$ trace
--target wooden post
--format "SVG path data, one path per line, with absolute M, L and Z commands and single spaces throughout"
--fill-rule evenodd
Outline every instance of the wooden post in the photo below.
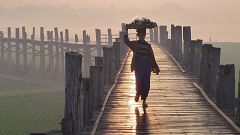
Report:
M 15 71 L 17 74 L 20 70 L 20 46 L 19 41 L 20 37 L 19 32 L 20 34 L 19 28 L 16 28 L 16 46 L 15 44 L 16 50 L 16 64 L 15 69 L 16 67 Z
M 190 26 L 186 26 L 184 27 L 183 28 L 183 32 L 184 46 L 184 62 L 187 66 L 189 63 L 189 51 L 191 40 L 191 27 Z
M 49 56 L 48 54 L 49 58 L 48 71 L 48 72 L 53 73 L 54 61 L 53 63 L 54 59 L 53 52 L 54 54 L 53 49 L 53 36 L 50 31 L 47 32 L 48 38 L 48 40 L 51 42 L 48 42 L 48 50 Z
M 157 44 L 159 42 L 158 37 L 158 27 L 154 27 L 156 28 L 153 28 L 154 32 L 154 42 Z
M 217 105 L 224 110 L 227 111 L 228 114 L 230 114 L 234 115 L 235 111 L 235 104 L 234 106 L 235 98 L 235 68 L 234 64 L 228 64 L 226 65 L 221 65 L 219 66 L 219 70 L 217 80 L 217 84 L 216 97 Z
M 75 43 L 78 43 L 79 42 L 78 38 L 78 35 L 76 33 L 75 36 Z
M 240 71 L 239 69 L 239 73 L 238 86 L 238 96 L 240 99 Z
M 108 45 L 112 45 L 112 33 L 110 27 L 108 30 Z
M 110 84 L 114 83 L 114 79 L 115 69 L 116 64 L 115 66 L 115 52 L 113 47 L 111 47 L 110 50 L 110 65 L 109 63 L 110 68 L 108 69 L 110 69 L 108 73 L 110 74 L 108 74 L 109 76 L 109 80 Z
M 125 23 L 121 23 L 121 26 L 122 30 L 120 31 L 125 32 Z
M 86 126 L 90 125 L 91 123 L 92 116 L 93 112 L 93 92 L 91 88 L 92 84 L 92 80 L 89 78 L 82 78 L 82 82 L 84 97 L 83 115 L 83 125 Z
M 101 43 L 101 30 L 99 29 L 95 29 L 96 34 L 96 38 L 97 52 L 97 56 L 100 56 L 98 57 L 102 56 L 102 52 Z
M 32 51 L 32 67 L 33 73 L 35 73 L 36 65 L 36 53 L 35 49 L 36 51 L 35 45 L 36 47 L 35 42 L 35 27 L 33 27 L 33 32 L 31 36 Z
M 103 66 L 103 61 L 104 61 L 103 57 L 95 57 L 95 66 Z
M 27 57 L 28 59 L 27 54 L 27 34 L 25 30 L 25 27 L 22 27 L 22 31 L 23 45 L 23 72 L 26 74 L 28 71 L 28 63 L 27 60 L 28 62 Z
M 1 49 L 0 47 L 1 51 L 1 55 L 0 58 L 1 56 L 0 60 L 1 66 L 3 66 L 5 62 L 4 55 L 4 49 L 5 51 L 4 46 L 4 35 L 2 31 L 0 33 L 0 43 Z
M 84 72 L 83 76 L 85 77 L 89 77 L 90 73 L 89 75 L 89 70 L 91 63 L 91 50 L 87 44 L 87 38 L 86 34 L 87 36 L 85 29 L 83 32 L 83 52 L 84 56 L 83 54 L 84 62 L 84 70 L 83 74 Z
M 176 33 L 176 27 L 173 25 L 171 25 L 171 35 L 172 45 L 171 49 L 171 53 L 176 59 L 177 53 L 177 46 Z
M 120 60 L 120 42 L 115 42 L 114 41 L 113 46 L 115 57 L 114 66 L 115 64 L 115 70 L 119 70 L 120 68 L 120 63 L 121 65 Z
M 40 27 L 40 41 L 41 39 L 40 47 L 40 70 L 42 74 L 45 74 L 45 52 L 44 37 L 44 28 L 42 27 Z
M 150 38 L 150 42 L 153 42 L 153 29 L 149 29 Z
M 201 61 L 202 45 L 202 40 L 195 40 L 197 41 L 192 41 L 191 44 L 193 48 L 191 49 L 193 49 L 192 52 L 193 50 L 192 55 L 192 64 L 191 68 L 192 66 L 192 71 L 194 76 L 199 77 L 200 75 L 200 65 Z
M 69 42 L 69 30 L 67 29 L 65 29 L 65 42 Z
M 60 60 L 59 45 L 59 39 L 58 28 L 56 27 L 54 28 L 55 38 L 55 47 L 56 57 L 55 55 L 56 59 L 55 72 L 56 73 L 60 72 L 59 71 L 60 65 Z
M 109 79 L 110 81 L 109 76 L 111 61 L 111 48 L 103 47 L 103 54 L 104 58 L 103 56 L 104 60 L 103 64 L 104 72 L 104 84 L 107 85 L 109 84 Z
M 237 100 L 235 104 L 236 104 L 236 108 L 237 108 L 235 116 L 235 119 L 238 126 L 240 125 L 240 71 L 239 69 L 239 73 L 238 86 L 238 96 L 236 100 Z
M 204 86 L 207 93 L 212 95 L 215 99 L 216 95 L 216 78 L 218 69 L 220 62 L 220 55 L 221 49 L 219 48 L 209 47 L 207 51 L 203 49 L 202 54 L 202 56 L 206 54 L 207 55 L 203 57 L 201 64 L 203 63 L 205 66 L 205 68 L 201 69 L 203 71 L 199 71 L 204 74 L 204 78 L 201 79 L 204 81 Z M 205 59 L 205 62 L 202 61 Z
M 221 48 L 214 48 L 213 46 L 212 51 L 212 52 L 210 56 L 210 60 L 209 58 L 211 64 L 210 67 L 210 77 L 209 75 L 210 81 L 210 85 L 209 89 L 212 94 L 213 92 L 213 96 L 216 100 L 216 84 L 217 86 L 216 82 L 217 84 L 216 80 L 217 72 L 219 67 L 220 61 L 220 56 Z
M 65 29 L 65 42 L 68 43 L 69 41 L 69 30 L 67 29 Z M 66 48 L 66 52 L 68 52 L 70 49 L 68 45 Z
M 84 97 L 83 92 L 81 88 L 82 76 L 81 70 L 82 62 L 82 55 L 77 52 L 66 52 L 65 57 L 66 61 L 65 66 L 65 107 L 64 119 L 62 121 L 62 127 L 63 135 L 79 135 L 81 131 L 83 128 L 83 106 L 84 104 L 83 99 Z
M 11 41 L 11 27 L 8 27 L 8 41 L 7 42 L 8 46 L 7 51 L 8 49 L 7 53 L 8 51 L 8 55 L 7 59 L 8 57 L 7 61 L 8 65 L 7 63 L 7 69 L 10 69 L 11 70 L 12 59 L 11 56 L 12 58 L 11 51 L 12 46 Z
M 173 43 L 172 39 L 167 39 L 166 45 L 167 47 L 168 52 L 172 53 L 173 51 L 172 47 L 173 49 Z
M 176 47 L 175 45 L 176 49 L 176 54 L 177 52 L 176 57 L 176 58 L 178 61 L 182 61 L 183 54 L 182 51 L 182 26 L 176 26 L 175 28 L 176 32 L 175 30 L 176 34 L 176 40 L 175 38 L 176 42 Z
M 119 32 L 119 35 L 120 39 L 119 37 L 120 41 L 120 52 L 121 60 L 122 62 L 128 50 L 128 47 L 125 45 L 124 40 L 124 32 Z
M 166 49 L 166 43 L 168 38 L 167 31 L 167 26 L 159 26 L 160 36 L 160 43 L 162 46 L 163 47 Z
M 202 47 L 202 54 L 200 68 L 200 83 L 205 84 L 206 80 L 207 82 L 209 78 L 208 79 L 206 74 L 208 73 L 206 73 L 208 66 L 207 59 L 208 61 L 209 55 L 208 57 L 211 47 L 212 49 L 212 45 L 210 44 L 204 44 Z M 191 50 L 189 53 L 189 65 L 191 65 L 192 58 L 191 54 Z M 191 46 L 190 47 L 191 49 Z
M 102 68 L 104 67 L 100 66 L 90 66 L 90 78 L 93 82 L 92 83 L 91 89 L 93 90 L 93 109 L 100 108 L 102 105 L 103 88 L 103 85 L 102 80 L 103 82 L 102 75 Z
M 61 54 L 60 52 L 61 56 L 61 70 L 63 73 L 64 69 L 64 48 L 63 44 L 64 40 L 63 37 L 63 33 L 61 30 L 60 35 L 60 39 L 61 43 L 60 46 Z

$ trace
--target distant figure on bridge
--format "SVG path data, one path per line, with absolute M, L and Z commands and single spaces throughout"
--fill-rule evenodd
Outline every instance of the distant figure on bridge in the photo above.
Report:
M 158 74 L 160 71 L 160 70 L 155 60 L 154 54 L 152 49 L 151 44 L 145 41 L 146 33 L 146 28 L 138 28 L 137 31 L 137 35 L 139 39 L 140 40 L 133 41 L 129 41 L 128 34 L 128 28 L 126 25 L 125 30 L 124 41 L 127 46 L 133 51 L 133 56 L 131 66 L 131 71 L 135 71 L 136 85 L 136 92 L 135 101 L 138 102 L 140 96 L 143 101 L 142 103 L 143 107 L 147 107 L 146 99 L 147 99 L 150 87 L 150 79 L 151 71 L 152 71 L 158 75 Z

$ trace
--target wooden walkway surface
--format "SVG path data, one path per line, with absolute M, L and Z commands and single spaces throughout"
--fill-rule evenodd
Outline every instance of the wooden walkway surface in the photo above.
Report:
M 143 109 L 141 105 L 141 100 L 138 104 L 134 102 L 135 90 L 135 74 L 130 72 L 130 64 L 132 56 L 132 53 L 129 54 L 125 62 L 121 73 L 120 73 L 118 81 L 110 96 L 96 131 L 97 135 L 101 134 L 108 135 L 121 134 L 125 135 L 132 134 L 208 134 L 237 134 L 237 132 L 224 120 L 222 116 L 213 109 L 205 100 L 198 89 L 192 84 L 196 79 L 186 73 L 181 72 L 181 71 L 170 57 L 158 46 L 152 45 L 155 54 L 156 60 L 161 70 L 160 75 L 151 74 L 151 87 L 148 99 L 147 100 L 149 107 Z

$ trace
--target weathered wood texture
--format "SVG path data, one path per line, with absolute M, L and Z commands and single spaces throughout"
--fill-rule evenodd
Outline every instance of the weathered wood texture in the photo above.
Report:
M 184 63 L 188 65 L 189 61 L 189 49 L 191 41 L 191 27 L 190 26 L 186 26 L 184 27 L 183 28 L 183 32 L 184 46 Z
M 160 36 L 159 41 L 160 39 L 160 43 L 165 49 L 167 46 L 167 41 L 168 37 L 167 26 L 159 26 Z
M 66 60 L 66 66 L 65 64 L 66 69 L 65 74 L 65 109 L 64 118 L 62 123 L 62 127 L 63 135 L 79 135 L 83 127 L 83 108 L 84 104 L 83 99 L 83 94 L 81 85 L 82 81 L 82 75 L 81 71 L 82 63 L 82 55 L 76 52 L 67 52 L 65 56 Z
M 96 133 L 98 135 L 129 134 L 237 134 L 237 132 L 231 127 L 228 124 L 204 99 L 199 91 L 193 86 L 192 82 L 197 79 L 194 76 L 181 72 L 173 61 L 158 47 L 152 45 L 156 58 L 156 60 L 161 69 L 159 77 L 152 73 L 151 80 L 151 87 L 149 96 L 147 100 L 149 107 L 145 109 L 143 109 L 140 103 L 134 103 L 135 89 L 135 78 L 134 74 L 130 72 L 130 65 L 132 54 L 131 52 L 124 64 L 122 72 L 121 72 L 117 83 L 111 95 L 107 104 Z
M 232 65 L 221 65 L 219 66 L 219 70 L 217 80 L 217 84 L 216 99 L 217 105 L 223 110 L 227 113 L 230 113 L 233 117 L 235 110 L 234 102 L 235 100 L 235 67 L 232 63 Z

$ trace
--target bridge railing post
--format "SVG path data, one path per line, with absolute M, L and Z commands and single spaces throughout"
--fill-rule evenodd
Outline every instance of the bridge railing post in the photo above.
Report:
M 101 43 L 101 30 L 99 29 L 95 29 L 96 37 L 97 53 L 97 56 L 102 56 L 102 52 Z
M 79 135 L 81 131 L 83 128 L 83 109 L 84 103 L 83 101 L 84 97 L 83 91 L 81 86 L 82 80 L 82 74 L 81 70 L 82 64 L 82 55 L 76 52 L 66 52 L 65 57 L 66 61 L 65 66 L 65 107 L 64 119 L 62 121 L 62 127 L 63 135 Z
M 92 84 L 92 80 L 89 78 L 82 78 L 82 83 L 84 99 L 83 104 L 84 104 L 83 107 L 83 125 L 85 126 L 89 126 L 91 123 L 91 121 L 93 113 L 93 92 L 91 88 Z
M 202 40 L 192 40 L 190 45 L 191 45 L 192 50 L 191 51 L 192 55 L 191 60 L 192 58 L 191 65 L 191 70 L 194 76 L 199 77 L 200 75 L 200 65 L 201 61 L 202 45 Z
M 165 48 L 166 50 L 167 44 L 168 34 L 167 30 L 167 26 L 159 26 L 160 36 L 160 42 L 161 46 Z
M 216 96 L 216 77 L 218 69 L 220 62 L 220 55 L 221 49 L 219 48 L 212 47 L 212 45 L 210 45 L 206 44 L 208 45 L 203 45 L 202 52 L 201 66 L 200 71 L 200 82 L 204 84 L 204 87 L 207 93 L 210 94 L 215 98 Z
M 238 76 L 239 74 L 238 83 L 238 91 L 237 92 L 238 96 L 235 102 L 236 110 L 235 119 L 238 126 L 240 126 L 240 71 L 239 69 L 239 73 Z
M 35 73 L 36 69 L 36 52 L 35 37 L 35 27 L 33 27 L 33 31 L 31 37 L 32 51 L 32 61 L 31 65 L 32 69 L 32 73 Z
M 113 41 L 112 43 L 112 32 L 110 28 L 108 30 L 108 45 L 112 45 Z
M 60 48 L 61 54 L 60 52 L 61 56 L 60 59 L 61 57 L 61 76 L 63 76 L 63 74 L 62 74 L 64 71 L 64 48 L 63 44 L 64 42 L 63 35 L 63 31 L 61 31 L 60 34 Z
M 103 47 L 103 60 L 104 58 L 103 62 L 104 74 L 104 85 L 108 85 L 109 83 L 109 75 L 108 75 L 110 70 L 111 60 L 111 49 L 107 47 Z
M 187 26 L 183 27 L 183 32 L 184 46 L 184 62 L 187 66 L 189 63 L 189 57 L 190 59 L 189 54 L 189 49 L 191 41 L 191 27 L 190 26 Z
M 16 28 L 16 34 L 15 32 L 16 36 L 15 39 L 16 37 L 16 42 L 15 46 L 16 50 L 16 59 L 15 72 L 18 73 L 19 72 L 21 68 L 20 67 L 20 33 L 19 28 Z
M 115 54 L 115 59 L 114 63 L 116 71 L 117 70 L 119 70 L 121 62 L 120 64 L 120 42 L 115 42 L 113 43 L 113 47 Z
M 220 65 L 219 68 L 217 76 L 217 85 L 216 98 L 216 102 L 219 107 L 229 114 L 231 114 L 233 117 L 235 110 L 234 106 L 235 96 L 235 68 L 234 64 L 229 64 L 231 65 L 226 64 L 228 65 Z
M 83 32 L 83 51 L 84 55 L 83 56 L 84 62 L 83 66 L 84 64 L 83 76 L 85 77 L 89 77 L 90 73 L 89 74 L 89 70 L 91 63 L 91 49 L 90 49 L 88 44 L 87 43 L 87 35 L 85 29 Z
M 55 58 L 56 61 L 55 66 L 55 73 L 59 73 L 60 69 L 60 53 L 59 48 L 60 50 L 59 38 L 59 34 L 58 29 L 56 26 L 54 29 L 55 41 L 54 39 L 55 43 L 54 46 L 55 44 L 55 53 L 56 51 L 55 56 L 56 60 Z
M 41 75 L 44 75 L 45 73 L 45 51 L 44 36 L 44 29 L 42 26 L 40 29 L 40 42 L 41 40 L 40 47 L 40 69 Z
M 23 69 L 23 73 L 26 74 L 27 74 L 28 70 L 28 57 L 27 48 L 28 50 L 27 45 L 27 34 L 25 30 L 25 27 L 22 27 L 22 37 L 23 43 L 22 41 L 23 46 L 22 50 L 23 48 L 23 67 L 22 65 Z
M 12 57 L 11 50 L 12 46 L 11 41 L 11 27 L 8 27 L 8 35 L 7 46 L 8 44 L 7 51 L 8 56 L 7 54 L 8 57 L 7 58 L 7 69 L 10 70 L 11 70 L 12 66 Z
M 4 66 L 2 65 L 6 65 L 3 63 L 5 63 L 5 59 L 4 54 L 5 51 L 3 50 L 5 50 L 4 45 L 4 34 L 1 30 L 0 33 L 0 45 L 1 49 L 0 47 L 1 52 L 0 50 L 1 54 L 0 59 L 0 64 L 1 64 L 0 68 L 4 69 Z

